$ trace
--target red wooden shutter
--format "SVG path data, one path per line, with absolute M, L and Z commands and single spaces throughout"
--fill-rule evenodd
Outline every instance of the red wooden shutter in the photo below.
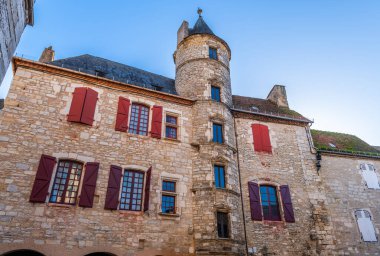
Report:
M 263 147 L 262 142 L 262 138 L 261 133 L 260 124 L 253 124 L 251 125 L 253 136 L 254 150 L 259 152 L 260 150 L 261 152 Z
M 107 192 L 105 202 L 105 209 L 116 210 L 118 206 L 119 200 L 120 183 L 122 175 L 122 168 L 118 166 L 111 165 L 110 170 Z
M 70 109 L 67 120 L 73 122 L 81 122 L 81 118 L 84 104 L 85 101 L 87 88 L 81 87 L 77 88 L 75 88 L 73 95 L 72 101 Z
M 262 147 L 263 151 L 270 153 L 272 152 L 271 144 L 270 139 L 268 126 L 262 125 L 260 125 L 262 140 Z
M 30 202 L 39 202 L 41 203 L 45 202 L 48 192 L 49 186 L 53 171 L 56 161 L 55 157 L 45 155 L 41 155 L 41 156 L 34 183 L 30 197 Z
M 288 222 L 295 222 L 295 220 L 293 208 L 292 204 L 291 197 L 288 185 L 282 185 L 281 187 L 280 185 L 280 190 L 282 201 L 284 213 L 285 221 Z
M 163 110 L 162 106 L 153 106 L 152 126 L 151 131 L 151 137 L 156 138 L 161 138 L 162 122 L 162 114 Z
M 250 201 L 251 216 L 252 220 L 257 220 L 261 221 L 262 219 L 262 210 L 260 201 L 259 186 L 257 183 L 252 182 L 248 182 L 249 193 Z
M 119 97 L 118 107 L 116 121 L 115 130 L 118 131 L 126 132 L 128 128 L 128 121 L 130 104 L 130 100 L 126 98 L 122 97 Z
M 151 177 L 152 167 L 150 167 L 146 173 L 146 179 L 145 188 L 144 207 L 144 212 L 148 210 L 149 210 L 149 205 L 150 189 Z
M 93 162 L 94 163 L 88 162 L 90 163 L 86 163 L 85 173 L 80 197 L 79 206 L 86 207 L 90 207 L 90 209 L 93 205 L 93 201 L 95 192 L 97 177 L 98 175 L 99 163 Z
M 94 90 L 90 88 L 87 88 L 87 90 L 86 97 L 84 102 L 82 114 L 81 118 L 81 122 L 85 124 L 91 125 L 93 124 L 95 111 L 97 99 L 98 99 L 98 93 Z

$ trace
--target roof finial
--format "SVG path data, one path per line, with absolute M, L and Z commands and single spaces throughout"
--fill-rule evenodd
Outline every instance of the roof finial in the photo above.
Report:
M 202 10 L 202 9 L 198 7 L 197 14 L 198 12 L 199 17 L 202 17 L 202 15 L 201 15 L 203 11 Z

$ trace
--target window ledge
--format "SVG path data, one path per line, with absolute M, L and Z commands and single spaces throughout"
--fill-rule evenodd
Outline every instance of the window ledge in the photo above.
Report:
M 180 214 L 176 213 L 166 213 L 160 212 L 158 214 L 161 216 L 170 217 L 177 218 L 175 217 L 180 217 Z
M 162 137 L 162 139 L 172 142 L 178 142 L 176 143 L 182 142 L 178 139 L 169 138 L 165 137 Z
M 56 207 L 69 208 L 76 207 L 76 205 L 64 204 L 57 203 L 53 203 L 49 202 L 48 204 L 47 202 L 47 206 L 52 207 Z
M 142 215 L 145 213 L 142 211 L 138 211 L 126 210 L 118 209 L 119 214 L 124 216 L 131 215 Z

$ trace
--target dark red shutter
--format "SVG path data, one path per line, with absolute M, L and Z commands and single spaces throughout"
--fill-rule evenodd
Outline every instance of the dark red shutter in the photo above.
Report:
M 128 121 L 130 104 L 130 100 L 126 98 L 122 97 L 119 97 L 118 107 L 116 121 L 115 130 L 125 132 L 128 130 Z
M 73 122 L 81 122 L 81 117 L 85 100 L 87 88 L 81 87 L 77 88 L 75 88 L 73 95 L 72 101 L 70 109 L 67 120 Z
M 99 163 L 93 162 L 94 163 L 88 162 L 90 163 L 86 163 L 85 174 L 83 180 L 82 188 L 80 196 L 79 206 L 86 207 L 90 207 L 90 209 L 93 205 L 93 201 L 95 192 L 97 177 L 98 175 Z
M 284 213 L 285 221 L 288 222 L 295 222 L 294 212 L 293 209 L 290 192 L 288 185 L 282 185 L 281 187 L 280 185 L 280 190 L 282 201 Z
M 260 201 L 259 186 L 257 183 L 252 182 L 248 182 L 248 185 L 250 202 L 251 216 L 252 220 L 257 220 L 261 221 L 262 219 L 262 210 Z
M 149 210 L 149 205 L 150 189 L 151 177 L 152 167 L 150 167 L 146 173 L 146 179 L 145 188 L 144 207 L 144 212 L 148 210 Z
M 81 122 L 85 124 L 91 125 L 93 124 L 95 111 L 97 101 L 98 97 L 98 93 L 94 90 L 90 88 L 87 88 L 87 91 L 85 100 L 84 104 L 81 118 Z
M 266 152 L 271 153 L 272 151 L 268 127 L 264 125 L 260 125 L 261 134 L 262 140 L 262 150 Z
M 152 126 L 151 131 L 151 137 L 156 138 L 161 138 L 162 122 L 162 114 L 163 110 L 162 106 L 153 106 Z
M 253 124 L 251 125 L 253 136 L 254 150 L 260 152 L 258 151 L 262 151 L 262 138 L 261 133 L 260 124 Z
M 56 162 L 56 158 L 51 156 L 43 155 L 41 155 L 41 156 L 34 183 L 30 197 L 30 202 L 38 202 L 42 203 L 45 202 L 49 187 L 54 167 Z
M 122 168 L 118 166 L 111 165 L 110 170 L 107 192 L 105 202 L 105 209 L 116 210 L 118 206 L 119 202 L 119 197 L 120 185 L 122 174 Z

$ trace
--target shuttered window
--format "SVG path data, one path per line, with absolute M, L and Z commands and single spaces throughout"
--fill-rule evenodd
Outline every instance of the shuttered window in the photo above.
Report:
M 118 166 L 112 165 L 111 164 L 110 169 L 106 198 L 105 203 L 105 209 L 114 210 L 116 210 L 118 206 L 119 202 L 119 198 L 120 186 L 122 174 L 122 168 Z
M 70 109 L 68 116 L 68 121 L 73 122 L 84 123 L 82 124 L 92 125 L 94 120 L 94 116 L 98 97 L 98 93 L 94 90 L 90 88 L 79 87 L 74 89 L 73 97 Z
M 81 163 L 68 160 L 59 161 L 57 170 L 56 174 L 52 188 L 49 201 L 53 203 L 68 204 L 74 205 L 76 203 L 79 186 L 83 169 L 83 165 Z
M 123 177 L 122 189 L 121 193 L 120 204 L 120 209 L 122 210 L 141 211 L 143 197 L 143 189 L 144 173 L 137 171 L 125 170 Z
M 126 98 L 122 97 L 119 97 L 118 107 L 116 120 L 115 129 L 115 130 L 123 132 L 126 132 L 128 129 L 128 121 L 130 105 L 130 100 Z
M 253 124 L 251 125 L 253 136 L 254 150 L 258 152 L 263 152 L 272 153 L 272 149 L 270 139 L 268 126 L 259 124 Z
M 370 164 L 361 164 L 360 167 L 362 171 L 362 175 L 364 180 L 365 180 L 367 187 L 373 189 L 380 189 L 379 182 L 374 166 Z
M 148 131 L 149 110 L 149 108 L 143 105 L 134 103 L 132 104 L 131 115 L 129 125 L 129 133 L 143 135 L 147 135 Z
M 225 188 L 225 173 L 224 166 L 214 165 L 214 171 L 215 187 L 218 188 Z
M 222 212 L 217 212 L 217 227 L 218 237 L 221 238 L 229 238 L 230 234 L 229 227 L 229 218 L 228 213 Z
M 56 158 L 51 156 L 45 155 L 41 155 L 33 186 L 30 197 L 29 201 L 31 202 L 40 203 L 44 203 L 46 200 L 48 194 L 49 186 L 53 172 L 54 167 L 56 163 Z
M 162 106 L 155 106 L 157 105 L 153 106 L 152 122 L 151 133 L 151 137 L 160 139 L 161 138 L 162 128 L 162 122 L 163 110 Z
M 264 220 L 281 221 L 280 207 L 277 188 L 273 186 L 267 185 L 259 185 L 254 182 L 248 182 L 248 186 L 250 203 L 251 216 L 252 220 L 256 220 L 260 221 L 264 219 Z M 289 188 L 287 185 L 281 185 L 280 188 L 280 192 L 281 198 L 284 215 L 284 220 L 287 222 L 295 222 L 294 212 Z
M 88 162 L 85 166 L 85 172 L 83 180 L 82 188 L 80 196 L 79 205 L 79 206 L 84 207 L 92 207 L 95 193 L 97 178 L 98 177 L 99 163 L 92 162 Z
M 223 126 L 220 124 L 213 123 L 213 142 L 219 143 L 223 143 Z
M 372 220 L 369 212 L 365 210 L 357 210 L 356 212 L 355 210 L 355 215 L 359 229 L 361 236 L 362 240 L 366 242 L 377 242 L 377 237 Z

